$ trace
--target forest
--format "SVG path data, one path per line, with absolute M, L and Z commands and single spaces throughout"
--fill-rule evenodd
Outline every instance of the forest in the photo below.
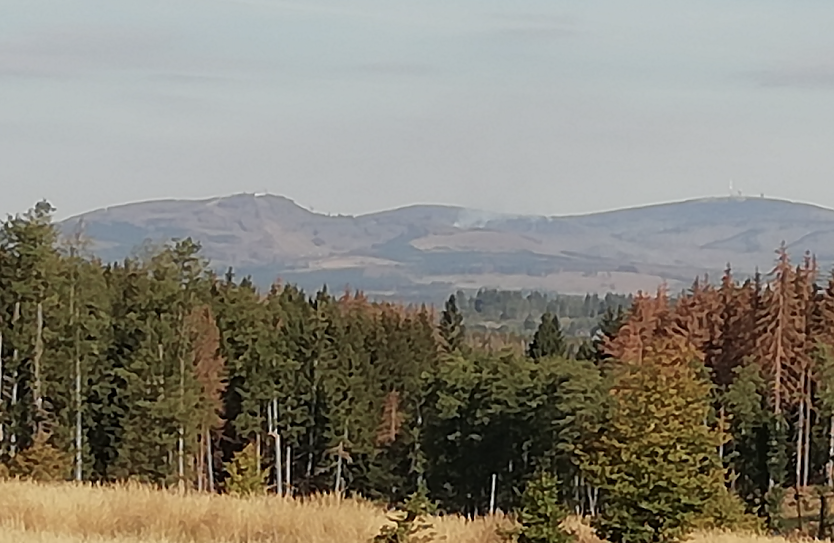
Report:
M 101 262 L 90 254 L 82 233 L 63 237 L 52 221 L 53 208 L 44 201 L 26 213 L 8 217 L 0 229 L 0 470 L 11 476 L 104 483 L 130 481 L 204 492 L 230 492 L 244 487 L 301 497 L 323 492 L 360 496 L 383 503 L 400 504 L 421 491 L 443 512 L 473 515 L 524 508 L 524 490 L 534 480 L 566 509 L 590 518 L 601 535 L 612 541 L 659 541 L 672 539 L 698 525 L 729 526 L 745 523 L 785 530 L 789 497 L 794 496 L 792 521 L 807 531 L 817 511 L 803 510 L 803 502 L 813 491 L 824 507 L 834 478 L 834 279 L 825 281 L 810 253 L 793 265 L 784 246 L 777 251 L 772 273 L 738 282 L 729 267 L 718 285 L 696 280 L 690 290 L 672 299 L 664 289 L 627 298 L 590 301 L 589 312 L 600 319 L 593 335 L 572 350 L 560 323 L 561 306 L 543 301 L 535 332 L 523 349 L 473 339 L 463 318 L 478 302 L 451 296 L 442 310 L 369 301 L 359 292 L 309 294 L 279 281 L 261 293 L 249 279 L 214 273 L 193 240 L 175 240 L 160 250 L 115 263 Z M 827 534 L 827 515 L 821 514 L 815 529 Z
M 590 337 L 594 332 L 599 320 L 606 312 L 628 307 L 632 304 L 633 296 L 608 292 L 602 297 L 597 294 L 573 295 L 574 294 L 511 291 L 488 288 L 482 288 L 473 293 L 459 290 L 455 294 L 457 304 L 467 323 L 467 328 L 471 331 L 488 331 L 525 336 L 531 336 L 537 328 L 542 315 L 546 313 L 559 316 L 564 333 L 571 337 Z

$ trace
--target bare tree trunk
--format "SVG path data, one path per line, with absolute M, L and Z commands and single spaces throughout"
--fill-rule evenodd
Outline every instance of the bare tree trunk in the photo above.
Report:
M 797 427 L 796 444 L 795 482 L 798 493 L 799 489 L 802 485 L 802 463 L 804 447 L 805 412 L 804 397 L 799 403 L 799 415 Z
M 738 475 L 737 474 L 735 470 L 735 468 L 731 468 L 730 473 L 730 488 L 731 492 L 735 493 L 736 491 L 737 484 L 736 483 Z
M 497 474 L 493 473 L 492 476 L 491 481 L 490 504 L 489 513 L 491 516 L 495 514 L 496 494 Z
M 285 462 L 286 470 L 285 476 L 286 494 L 288 497 L 292 497 L 293 493 L 291 476 L 292 474 L 292 451 L 291 446 L 288 445 L 286 449 L 286 458 Z
M 181 492 L 184 492 L 185 488 L 185 474 L 184 451 L 184 430 L 181 424 L 178 428 L 177 453 L 178 487 Z
M 215 493 L 214 468 L 213 463 L 214 462 L 212 447 L 211 430 L 207 427 L 205 435 L 206 460 L 208 489 L 210 493 Z
M 599 490 L 598 488 L 593 488 L 589 485 L 586 485 L 586 493 L 588 498 L 589 508 L 589 513 L 591 517 L 596 516 L 596 512 L 598 500 Z
M 799 491 L 799 487 L 797 484 L 796 488 L 795 497 L 797 516 L 797 521 L 798 529 L 800 533 L 803 531 L 803 521 L 802 498 L 801 494 Z
M 343 460 L 345 453 L 345 445 L 348 438 L 348 432 L 347 427 L 345 427 L 343 440 L 339 444 L 337 450 L 338 459 L 337 460 L 337 468 L 335 484 L 335 492 L 337 496 L 341 496 L 342 489 L 342 480 Z
M 75 293 L 75 281 L 73 281 L 70 294 L 70 311 L 71 323 L 73 331 L 73 341 L 75 380 L 75 409 L 76 413 L 75 422 L 75 478 L 76 482 L 81 482 L 83 478 L 83 453 L 82 449 L 83 445 L 82 434 L 82 406 L 81 391 L 82 385 L 80 351 L 80 331 L 78 326 Z
M 278 431 L 277 424 L 278 402 L 277 398 L 274 398 L 272 404 L 273 425 L 272 434 L 274 440 L 275 456 L 276 489 L 276 493 L 280 496 L 283 496 L 282 449 L 281 437 Z
M 811 440 L 812 406 L 812 394 L 811 387 L 812 385 L 809 372 L 806 370 L 805 376 L 806 386 L 804 399 L 806 406 L 806 417 L 804 431 L 804 439 L 805 449 L 803 453 L 803 487 L 809 487 L 810 460 Z
M 256 463 L 259 473 L 262 468 L 262 449 L 261 430 L 259 429 L 255 436 L 256 442 L 255 446 L 256 450 Z
M 308 452 L 307 459 L 306 476 L 307 486 L 309 487 L 311 483 L 313 468 L 313 457 L 314 437 L 311 429 L 308 433 Z
M 17 363 L 19 356 L 19 351 L 16 345 L 12 354 L 13 371 L 12 380 L 13 378 L 11 397 L 11 405 L 13 409 L 16 404 L 18 393 L 18 374 Z M 21 306 L 20 302 L 16 302 L 14 308 L 11 322 L 13 329 L 20 318 L 21 310 Z M 17 436 L 13 427 L 10 437 L 10 454 L 13 458 L 16 454 L 16 448 Z
M 799 416 L 797 428 L 796 447 L 795 484 L 795 494 L 797 517 L 798 526 L 801 533 L 803 524 L 802 511 L 802 464 L 804 445 L 805 413 L 804 391 L 805 387 L 804 374 L 803 373 L 801 397 L 799 404 Z
M 43 421 L 44 423 L 41 373 L 41 361 L 44 349 L 43 340 L 43 306 L 40 301 L 37 306 L 36 319 L 36 336 L 33 360 L 34 376 L 33 393 L 36 411 L 37 420 L 35 424 L 35 435 L 38 436 L 43 432 Z
M 720 428 L 722 432 L 724 431 L 725 419 L 725 409 L 723 405 L 720 408 L 719 414 Z M 719 458 L 723 463 L 725 448 L 725 444 L 723 440 L 722 440 L 719 446 Z
M 342 465 L 343 461 L 341 453 L 341 441 L 340 446 L 338 451 L 337 466 L 334 487 L 334 492 L 338 497 L 340 494 L 340 490 L 342 471 Z
M 827 485 L 829 488 L 834 487 L 834 414 L 832 414 L 829 419 L 829 443 L 828 460 L 826 468 L 826 473 Z
M 202 440 L 204 437 L 203 433 L 198 440 L 197 454 L 195 454 L 195 459 L 197 479 L 197 490 L 201 493 L 204 491 L 206 486 L 205 481 L 205 458 L 202 452 Z
M 272 437 L 274 432 L 273 411 L 273 403 L 271 399 L 267 404 L 267 436 Z M 276 484 L 277 487 L 277 481 Z
M 582 513 L 581 506 L 581 500 L 580 479 L 578 475 L 574 476 L 574 490 L 575 514 L 580 517 Z
M 18 373 L 16 368 L 13 375 L 13 381 L 11 397 L 11 403 L 12 407 L 16 406 L 18 398 Z M 17 453 L 17 435 L 13 429 L 10 438 L 10 456 L 15 457 Z
M 280 434 L 276 431 L 273 436 L 275 441 L 275 459 L 276 481 L 276 491 L 279 496 L 283 497 L 284 493 L 283 478 L 282 453 L 282 443 Z
M 76 451 L 75 480 L 79 482 L 83 480 L 83 457 L 82 418 L 81 385 L 80 364 L 80 360 L 76 358 L 76 381 L 75 385 L 76 399 L 76 421 L 75 444 Z
M 178 463 L 178 478 L 180 491 L 185 491 L 185 485 L 184 452 L 184 428 L 181 422 L 178 428 L 178 441 L 177 445 Z M 182 417 L 184 413 L 184 384 L 185 364 L 184 357 L 180 355 L 179 357 L 180 375 L 179 392 L 180 412 L 179 416 Z

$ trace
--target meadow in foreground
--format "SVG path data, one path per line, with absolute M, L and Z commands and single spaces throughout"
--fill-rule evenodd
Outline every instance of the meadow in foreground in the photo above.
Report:
M 0 543 L 217 543 L 270 542 L 293 543 L 367 543 L 387 521 L 385 511 L 367 502 L 356 500 L 340 500 L 334 496 L 319 496 L 305 501 L 281 499 L 276 497 L 239 498 L 221 495 L 191 494 L 185 495 L 138 486 L 91 487 L 68 484 L 48 485 L 14 481 L 0 482 Z M 496 528 L 508 522 L 502 518 L 484 518 L 471 521 L 452 516 L 431 519 L 439 540 L 451 543 L 499 543 Z M 785 540 L 736 534 L 700 533 L 691 538 L 692 543 L 779 543 Z M 588 528 L 573 519 L 570 523 L 583 543 L 599 542 Z
M 334 496 L 319 496 L 305 501 L 266 497 L 244 499 L 221 495 L 193 494 L 184 495 L 137 486 L 90 487 L 69 484 L 47 485 L 12 481 L 0 482 L 0 543 L 13 543 L 97 541 L 103 542 L 182 543 L 278 542 L 289 543 L 365 543 L 375 535 L 386 521 L 385 511 L 369 503 L 355 500 L 340 500 Z M 436 532 L 448 542 L 471 543 L 490 543 L 498 541 L 495 531 L 499 519 L 467 521 L 458 517 L 433 519 Z

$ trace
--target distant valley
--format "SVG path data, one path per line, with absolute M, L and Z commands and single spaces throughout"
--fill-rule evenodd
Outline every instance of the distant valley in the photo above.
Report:
M 762 198 L 711 198 L 584 215 L 558 217 L 512 216 L 444 206 L 415 206 L 359 216 L 325 215 L 306 210 L 285 197 L 243 194 L 196 201 L 170 200 L 135 203 L 98 210 L 62 222 L 61 228 L 73 232 L 81 222 L 96 254 L 106 260 L 121 260 L 146 243 L 162 243 L 173 238 L 192 237 L 203 245 L 205 255 L 220 272 L 232 266 L 238 276 L 249 275 L 264 286 L 279 278 L 312 289 L 327 284 L 331 289 L 358 288 L 374 296 L 410 300 L 436 300 L 454 290 L 487 287 L 573 293 L 631 292 L 655 289 L 663 280 L 674 290 L 688 286 L 697 274 L 719 275 L 729 261 L 740 274 L 750 274 L 758 267 L 767 272 L 774 261 L 774 250 L 784 240 L 797 260 L 805 250 L 812 250 L 825 268 L 834 263 L 834 210 L 809 205 Z

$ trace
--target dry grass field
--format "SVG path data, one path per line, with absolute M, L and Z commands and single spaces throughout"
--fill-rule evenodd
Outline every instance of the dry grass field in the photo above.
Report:
M 96 487 L 69 485 L 43 485 L 12 481 L 0 482 L 0 543 L 233 543 L 256 542 L 295 543 L 367 543 L 386 521 L 385 513 L 370 503 L 325 496 L 303 502 L 269 497 L 247 499 L 196 494 L 183 495 L 141 487 Z M 432 519 L 440 541 L 451 543 L 498 543 L 496 528 L 504 521 L 498 518 L 469 521 L 456 517 Z M 691 543 L 782 543 L 780 539 L 728 534 L 697 534 Z M 583 543 L 598 543 L 589 528 L 572 521 L 572 529 L 577 530 Z
M 369 503 L 326 496 L 303 502 L 270 497 L 247 499 L 201 494 L 182 495 L 140 487 L 93 487 L 69 485 L 45 485 L 8 481 L 0 483 L 0 543 L 99 542 L 104 543 L 229 543 L 236 542 L 327 543 L 366 543 L 386 521 L 385 512 Z M 478 520 L 471 523 L 454 516 L 434 520 L 436 532 L 451 543 L 490 543 L 499 541 L 494 532 L 499 520 Z

